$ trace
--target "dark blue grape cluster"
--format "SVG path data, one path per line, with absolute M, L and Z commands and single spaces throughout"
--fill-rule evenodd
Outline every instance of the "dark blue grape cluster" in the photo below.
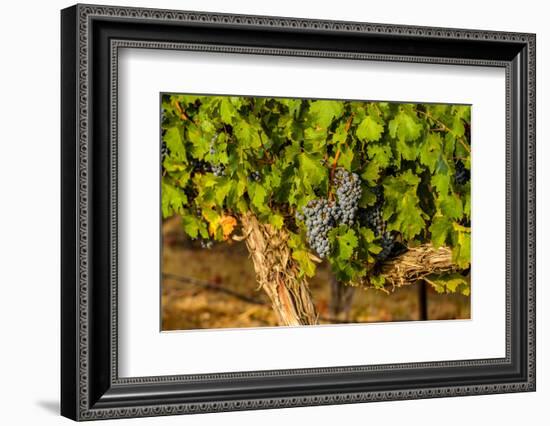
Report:
M 372 206 L 365 208 L 360 208 L 358 214 L 358 218 L 361 225 L 366 226 L 373 231 L 375 236 L 381 235 L 384 231 L 385 225 L 382 214 L 383 202 L 384 204 L 383 188 L 382 186 L 378 186 L 371 189 L 376 196 L 376 203 Z
M 329 255 L 330 247 L 328 233 L 336 224 L 334 217 L 335 204 L 325 199 L 316 199 L 310 201 L 302 210 L 302 212 L 296 211 L 296 219 L 305 223 L 307 239 L 309 245 L 318 255 L 322 259 Z
M 340 224 L 353 225 L 358 208 L 358 203 L 361 196 L 361 186 L 359 176 L 344 169 L 338 168 L 335 173 L 334 183 L 336 188 L 336 201 L 330 201 L 326 199 L 316 199 L 309 202 L 301 211 L 296 211 L 296 220 L 305 223 L 307 239 L 309 246 L 318 254 L 320 258 L 325 258 L 330 252 L 330 245 L 328 234 L 330 230 Z
M 376 198 L 376 203 L 381 204 L 383 203 L 384 197 L 384 190 L 382 185 L 379 185 L 369 189 L 375 194 Z
M 164 161 L 165 158 L 170 155 L 170 151 L 168 147 L 167 146 L 165 141 L 162 141 L 161 148 L 161 161 Z
M 337 168 L 335 174 L 334 179 L 334 183 L 336 187 L 337 207 L 337 221 L 349 226 L 353 225 L 358 209 L 358 204 L 362 194 L 361 183 L 359 177 L 356 173 L 352 173 L 342 168 Z
M 456 162 L 455 167 L 456 172 L 455 173 L 455 183 L 459 185 L 463 185 L 469 181 L 470 179 L 470 172 L 465 166 L 462 161 L 461 162 L 460 160 Z
M 212 164 L 211 166 L 211 170 L 214 175 L 218 177 L 223 176 L 225 176 L 225 166 L 222 164 Z M 218 136 L 216 133 L 211 139 L 209 152 L 212 156 L 216 154 L 216 150 L 214 146 Z
M 396 240 L 396 234 L 388 231 L 386 231 L 386 223 L 383 218 L 382 212 L 384 201 L 383 186 L 378 186 L 370 189 L 376 196 L 376 202 L 374 205 L 367 208 L 361 208 L 359 211 L 358 218 L 361 225 L 369 227 L 373 231 L 375 236 L 380 238 L 380 243 L 382 250 L 377 254 L 376 259 L 379 262 L 383 262 L 388 259 L 399 255 L 407 250 L 406 246 Z
M 212 171 L 212 167 L 211 164 L 203 160 L 195 159 L 191 160 L 191 165 L 195 173 L 207 173 Z
M 384 232 L 381 239 L 381 245 L 382 249 L 377 255 L 377 260 L 382 262 L 388 259 L 392 254 L 394 247 L 396 243 L 395 236 L 388 232 Z
M 360 209 L 359 214 L 359 218 L 360 222 L 368 227 L 373 231 L 375 236 L 378 236 L 382 234 L 384 227 L 384 223 L 382 215 L 382 205 L 376 205 L 364 209 Z
M 249 180 L 253 181 L 258 182 L 261 180 L 261 174 L 257 171 L 252 171 L 248 176 Z
M 225 166 L 222 164 L 218 164 L 216 165 L 212 165 L 211 168 L 213 174 L 218 177 L 221 176 L 225 176 Z

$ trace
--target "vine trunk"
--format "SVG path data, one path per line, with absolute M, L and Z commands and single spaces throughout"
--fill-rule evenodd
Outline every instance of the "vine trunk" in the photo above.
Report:
M 253 214 L 244 214 L 241 219 L 246 244 L 251 256 L 259 286 L 265 291 L 271 302 L 278 319 L 279 325 L 287 326 L 310 325 L 317 324 L 318 318 L 306 278 L 300 275 L 299 267 L 292 257 L 288 243 L 289 234 L 284 228 L 279 230 L 268 224 L 260 223 Z

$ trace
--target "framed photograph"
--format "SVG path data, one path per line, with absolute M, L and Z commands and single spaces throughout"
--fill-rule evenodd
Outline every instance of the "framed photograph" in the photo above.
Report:
M 75 420 L 133 417 L 529 391 L 535 391 L 535 35 L 502 32 L 115 7 L 77 5 L 61 11 L 62 85 L 62 339 L 61 414 Z

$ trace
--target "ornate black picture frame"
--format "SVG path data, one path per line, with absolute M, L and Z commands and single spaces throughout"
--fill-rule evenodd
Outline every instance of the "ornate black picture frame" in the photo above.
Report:
M 61 300 L 62 339 L 61 414 L 75 420 L 84 420 L 362 402 L 527 391 L 535 391 L 535 35 L 528 34 L 284 18 L 83 5 L 77 5 L 61 11 L 62 43 L 62 152 L 62 267 Z M 117 51 L 122 47 L 189 50 L 278 55 L 500 67 L 506 71 L 506 199 L 506 354 L 505 358 L 402 364 L 359 366 L 154 377 L 119 378 L 117 363 L 117 125 Z

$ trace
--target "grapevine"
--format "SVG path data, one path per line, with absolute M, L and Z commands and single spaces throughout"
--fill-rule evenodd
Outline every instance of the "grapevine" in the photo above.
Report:
M 339 282 L 383 288 L 385 280 L 380 265 L 393 259 L 409 247 L 448 248 L 455 270 L 467 270 L 470 266 L 470 105 L 426 104 L 249 97 L 241 96 L 206 96 L 173 94 L 162 96 L 162 212 L 164 217 L 180 215 L 185 233 L 207 246 L 237 238 L 245 225 L 253 223 L 266 235 L 278 235 L 266 245 L 286 242 L 289 254 L 287 275 L 298 274 L 299 281 L 315 275 L 320 260 L 328 263 Z M 450 289 L 467 293 L 470 282 L 464 279 Z M 261 264 L 255 257 L 255 267 Z

